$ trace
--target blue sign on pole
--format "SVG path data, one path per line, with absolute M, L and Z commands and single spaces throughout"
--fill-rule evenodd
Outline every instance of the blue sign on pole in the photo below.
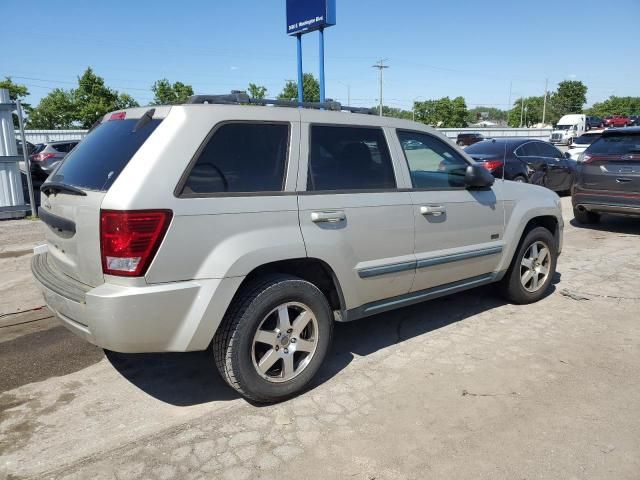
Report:
M 336 5 L 335 0 L 287 0 L 286 5 L 287 29 L 287 34 L 292 35 L 303 34 L 312 31 L 335 25 L 336 23 Z

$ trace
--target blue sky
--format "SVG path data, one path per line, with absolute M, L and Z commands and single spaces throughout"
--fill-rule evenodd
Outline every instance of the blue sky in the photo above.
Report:
M 378 97 L 378 71 L 371 67 L 377 59 L 386 58 L 390 68 L 385 71 L 385 105 L 409 108 L 414 99 L 465 96 L 469 107 L 480 105 L 506 108 L 511 81 L 513 99 L 520 95 L 542 95 L 546 77 L 552 90 L 563 79 L 580 79 L 589 86 L 588 104 L 616 95 L 640 95 L 640 57 L 638 40 L 639 0 L 563 2 L 555 1 L 480 1 L 438 2 L 422 0 L 337 0 L 337 25 L 325 31 L 327 96 L 345 102 L 349 84 L 353 105 L 374 105 Z M 3 23 L 0 35 L 4 47 L 0 57 L 0 76 L 8 75 L 29 87 L 33 104 L 55 87 L 72 88 L 78 75 L 90 65 L 111 87 L 129 93 L 144 104 L 152 99 L 151 84 L 160 77 L 192 84 L 197 93 L 222 93 L 245 88 L 250 81 L 267 86 L 270 97 L 281 91 L 286 79 L 296 78 L 295 40 L 285 34 L 285 0 L 183 1 L 112 0 L 103 2 L 72 0 L 2 0 Z M 318 74 L 317 32 L 303 37 L 304 71 Z

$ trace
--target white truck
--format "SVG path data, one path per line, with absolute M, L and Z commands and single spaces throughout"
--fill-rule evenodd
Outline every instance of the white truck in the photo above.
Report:
M 574 139 L 582 135 L 587 130 L 586 117 L 584 114 L 570 114 L 562 116 L 553 130 L 549 139 L 551 143 L 556 144 L 570 145 Z

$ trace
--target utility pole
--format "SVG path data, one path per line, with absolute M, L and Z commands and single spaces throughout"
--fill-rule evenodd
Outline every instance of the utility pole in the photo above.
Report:
M 390 67 L 383 64 L 387 59 L 380 59 L 375 65 L 371 66 L 374 68 L 378 68 L 379 70 L 379 115 L 383 117 L 383 70 Z
M 509 113 L 512 107 L 511 103 L 512 91 L 512 81 L 510 81 L 509 94 L 507 108 L 507 128 L 509 125 L 509 117 L 510 117 Z
M 520 124 L 520 128 L 524 127 L 523 126 L 524 105 L 524 98 L 522 95 L 521 100 L 521 111 Z
M 545 79 L 545 89 L 543 105 L 542 124 L 545 125 L 546 111 L 547 98 L 548 90 L 548 79 Z

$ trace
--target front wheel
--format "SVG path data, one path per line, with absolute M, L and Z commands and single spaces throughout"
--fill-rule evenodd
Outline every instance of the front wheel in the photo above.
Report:
M 543 298 L 549 286 L 555 273 L 557 260 L 557 249 L 556 240 L 549 230 L 543 227 L 536 227 L 527 233 L 520 245 L 510 267 L 500 285 L 503 296 L 509 301 L 516 304 L 526 304 L 535 302 Z
M 249 283 L 234 299 L 214 338 L 213 345 L 214 358 L 218 369 L 227 383 L 245 397 L 258 402 L 274 402 L 284 400 L 300 392 L 318 371 L 330 347 L 333 325 L 331 309 L 323 293 L 313 284 L 297 277 L 285 275 L 274 275 Z
M 514 177 L 513 181 L 520 183 L 528 183 L 527 178 L 521 175 L 516 175 L 518 176 Z

